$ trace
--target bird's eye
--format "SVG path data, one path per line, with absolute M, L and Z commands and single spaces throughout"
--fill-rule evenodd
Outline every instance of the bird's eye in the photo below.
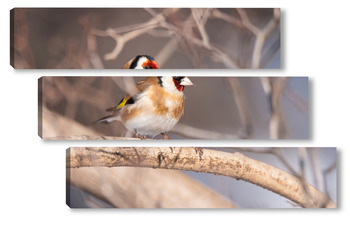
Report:
M 142 67 L 145 69 L 150 69 L 150 67 L 146 65 L 147 66 Z

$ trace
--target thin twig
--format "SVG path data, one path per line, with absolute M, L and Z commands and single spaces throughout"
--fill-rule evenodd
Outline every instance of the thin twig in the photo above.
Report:
M 253 130 L 253 125 L 252 120 L 249 109 L 240 84 L 237 78 L 235 77 L 230 77 L 229 79 L 228 77 L 229 84 L 231 87 L 234 99 L 236 103 L 237 107 L 243 126 L 243 130 L 244 130 L 242 138 L 249 138 L 252 136 Z
M 192 138 L 199 139 L 239 139 L 239 136 L 237 135 L 224 134 L 219 132 L 212 131 L 206 130 L 181 123 L 177 123 L 175 127 L 171 130 L 171 132 Z
M 282 78 L 276 78 L 272 81 L 273 80 L 269 81 L 272 83 L 271 99 L 272 111 L 270 121 L 270 135 L 271 139 L 275 139 L 284 138 L 286 137 L 286 129 L 285 124 L 283 120 L 282 110 L 281 108 L 280 101 L 282 94 L 284 88 L 289 78 L 285 77 L 280 77 Z

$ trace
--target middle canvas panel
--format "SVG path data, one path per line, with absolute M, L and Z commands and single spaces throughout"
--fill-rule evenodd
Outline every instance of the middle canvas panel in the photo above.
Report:
M 40 78 L 38 82 L 39 94 L 38 128 L 39 136 L 46 140 L 85 140 L 146 139 L 216 139 L 220 140 L 249 139 L 309 139 L 308 77 L 187 77 L 183 76 L 135 77 L 86 77 L 48 76 Z

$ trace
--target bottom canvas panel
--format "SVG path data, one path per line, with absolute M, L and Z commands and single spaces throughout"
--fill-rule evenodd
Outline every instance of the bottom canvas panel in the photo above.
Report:
M 72 147 L 67 150 L 66 159 L 66 204 L 72 208 L 337 208 L 337 155 L 336 148 L 238 148 L 218 147 L 214 148 L 186 147 Z

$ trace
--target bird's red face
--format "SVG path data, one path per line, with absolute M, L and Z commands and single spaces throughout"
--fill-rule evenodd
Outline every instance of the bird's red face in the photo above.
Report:
M 151 60 L 147 59 L 144 63 L 143 61 L 142 67 L 145 69 L 159 69 L 159 67 L 156 61 L 155 60 Z
M 172 77 L 176 88 L 180 91 L 184 91 L 184 87 L 186 86 L 190 86 L 195 85 L 186 77 Z

